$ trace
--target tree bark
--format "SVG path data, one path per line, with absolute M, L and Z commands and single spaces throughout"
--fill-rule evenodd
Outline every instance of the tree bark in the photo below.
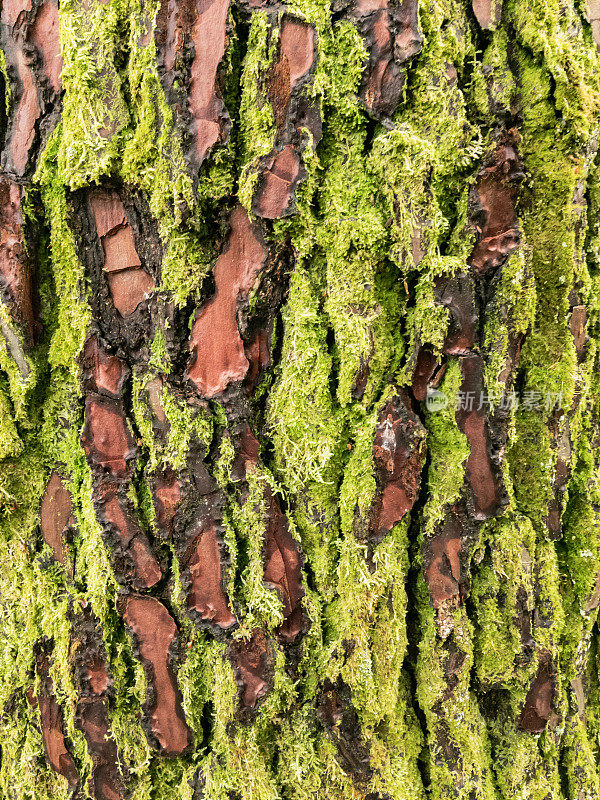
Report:
M 600 595 L 599 353 L 600 333 L 600 6 L 596 0 L 302 0 L 63 0 L 3 0 L 0 15 L 0 604 L 0 796 L 16 800 L 292 800 L 590 800 L 600 797 L 600 644 L 597 617 Z

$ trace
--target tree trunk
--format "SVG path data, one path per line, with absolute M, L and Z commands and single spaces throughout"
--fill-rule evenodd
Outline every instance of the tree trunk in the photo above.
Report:
M 600 4 L 595 0 L 316 0 L 285 4 L 262 0 L 63 0 L 4 0 L 1 11 L 0 338 L 0 796 L 9 800 L 279 800 L 535 800 L 600 798 L 600 637 L 596 623 L 600 594 L 599 358 L 600 326 Z

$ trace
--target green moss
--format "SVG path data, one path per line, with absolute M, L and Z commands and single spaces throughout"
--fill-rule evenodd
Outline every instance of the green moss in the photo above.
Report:
M 35 178 L 39 184 L 46 215 L 46 221 L 50 228 L 50 251 L 56 296 L 60 298 L 56 319 L 57 324 L 50 341 L 48 359 L 54 370 L 60 371 L 62 380 L 68 376 L 70 385 L 76 385 L 78 374 L 77 356 L 82 348 L 91 317 L 87 301 L 87 287 L 82 266 L 78 261 L 72 234 L 67 223 L 67 206 L 65 188 L 60 174 L 65 165 L 61 146 L 62 124 L 55 129 L 49 142 Z
M 519 58 L 523 69 L 523 88 L 526 109 L 521 149 L 531 182 L 524 192 L 522 200 L 526 210 L 523 216 L 523 228 L 530 251 L 537 296 L 537 312 L 535 324 L 524 345 L 521 356 L 521 365 L 527 377 L 526 388 L 562 396 L 563 408 L 568 408 L 573 400 L 576 357 L 572 336 L 565 322 L 569 307 L 568 297 L 574 280 L 574 265 L 582 259 L 582 242 L 576 231 L 582 222 L 582 208 L 573 200 L 579 181 L 584 180 L 588 166 L 585 155 L 575 153 L 568 137 L 557 138 L 558 131 L 554 107 L 549 100 L 551 93 L 550 76 L 522 53 Z
M 489 97 L 501 109 L 509 111 L 517 95 L 517 89 L 514 77 L 510 69 L 509 54 L 509 37 L 507 31 L 499 27 L 495 32 L 489 45 L 485 50 L 482 60 L 482 75 L 485 75 L 485 94 L 478 85 L 476 91 L 476 100 L 479 111 L 485 119 L 489 108 Z
M 4 92 L 3 105 L 6 116 L 11 112 L 11 102 L 12 96 L 10 80 L 7 69 L 6 61 L 6 57 L 3 51 L 0 48 L 0 74 L 1 72 L 4 88 Z
M 340 515 L 341 527 L 346 535 L 352 534 L 357 519 L 362 521 L 367 519 L 377 489 L 374 471 L 373 454 L 373 444 L 376 432 L 377 420 L 380 408 L 371 411 L 368 416 L 357 423 L 349 458 L 345 467 L 343 480 L 340 489 Z M 365 527 L 359 523 L 361 530 Z
M 597 764 L 592 751 L 584 723 L 577 716 L 571 716 L 566 722 L 565 730 L 562 740 L 562 767 L 566 776 L 568 788 L 568 796 L 580 800 L 592 800 L 600 796 L 600 784 L 598 776 Z
M 427 442 L 431 461 L 428 473 L 427 500 L 424 509 L 424 531 L 426 535 L 432 535 L 443 518 L 449 504 L 458 498 L 462 490 L 464 478 L 464 464 L 470 452 L 466 436 L 459 430 L 454 417 L 462 378 L 458 359 L 450 361 L 444 378 L 439 388 L 439 402 L 446 405 L 438 410 L 433 410 L 425 415 L 425 425 L 428 435 Z
M 135 785 L 132 794 L 133 800 L 158 800 L 163 798 L 170 800 L 177 798 L 184 800 L 193 800 L 193 780 L 195 776 L 195 766 L 188 763 L 183 758 L 161 759 L 155 757 L 150 763 L 147 770 L 139 781 Z
M 27 419 L 27 407 L 31 396 L 31 392 L 36 383 L 38 370 L 36 364 L 31 357 L 25 353 L 20 333 L 12 321 L 9 310 L 4 304 L 0 304 L 0 368 L 7 377 L 8 383 L 8 393 L 13 405 L 15 418 L 24 423 Z
M 165 451 L 165 459 L 176 471 L 184 467 L 189 450 L 191 440 L 195 439 L 202 447 L 208 449 L 212 439 L 213 421 L 207 410 L 191 407 L 177 397 L 165 387 L 162 394 L 162 403 L 169 426 Z
M 6 391 L 7 387 L 5 381 L 0 381 L 0 460 L 10 457 L 18 456 L 22 452 L 23 444 L 18 434 L 17 428 L 13 420 L 11 405 Z
M 298 264 L 291 280 L 289 300 L 284 313 L 284 340 L 280 373 L 269 398 L 268 421 L 274 444 L 277 474 L 294 499 L 294 518 L 300 533 L 303 548 L 309 555 L 319 588 L 331 595 L 330 578 L 335 557 L 334 539 L 336 535 L 337 515 L 334 498 L 340 457 L 344 443 L 342 439 L 342 420 L 331 395 L 330 386 L 332 359 L 327 349 L 325 328 L 314 287 L 304 268 Z
M 129 122 L 129 112 L 123 96 L 122 82 L 115 66 L 115 57 L 120 48 L 118 29 L 125 9 L 120 0 L 114 0 L 107 4 L 96 4 L 87 10 L 75 0 L 68 0 L 60 6 L 60 29 L 63 61 L 62 82 L 64 89 L 62 117 L 62 132 L 60 144 L 63 182 L 73 190 L 98 179 L 103 175 L 111 173 L 119 150 L 120 134 Z
M 269 25 L 267 14 L 263 12 L 257 12 L 252 14 L 248 39 L 248 47 L 241 78 L 240 128 L 241 162 L 238 195 L 241 202 L 249 211 L 258 175 L 257 167 L 259 159 L 271 151 L 275 136 L 275 121 L 272 107 L 266 96 L 265 76 L 269 65 L 274 58 L 277 41 Z
M 236 456 L 236 452 L 232 442 L 228 431 L 226 429 L 223 434 L 219 447 L 219 453 L 215 468 L 215 478 L 218 484 L 224 489 L 232 479 L 231 470 Z
M 485 724 L 470 686 L 470 676 L 473 659 L 472 627 L 464 607 L 447 610 L 452 619 L 450 635 L 452 650 L 447 649 L 437 631 L 435 615 L 423 577 L 419 573 L 417 591 L 420 627 L 416 673 L 418 702 L 427 722 L 429 748 L 427 754 L 431 796 L 436 798 L 469 797 L 492 799 L 495 795 L 491 767 L 490 747 Z M 447 671 L 452 673 L 451 683 Z
M 547 650 L 556 658 L 559 644 L 565 622 L 564 611 L 561 594 L 561 577 L 555 548 L 552 543 L 545 540 L 538 540 L 535 557 L 536 569 L 536 616 L 533 629 L 533 636 L 539 648 Z
M 534 559 L 536 550 L 535 533 L 527 517 L 508 515 L 500 521 L 492 524 L 485 539 L 488 554 L 480 565 L 473 580 L 471 595 L 476 613 L 475 658 L 475 669 L 482 686 L 488 688 L 495 686 L 509 687 L 514 682 L 525 687 L 533 676 L 536 665 L 530 662 L 530 669 L 524 668 L 522 633 L 514 621 L 521 615 L 531 615 L 535 606 L 534 583 Z
M 372 200 L 376 185 L 372 177 L 365 172 L 362 156 L 364 135 L 347 137 L 324 155 L 328 168 L 321 190 L 322 201 L 329 210 L 326 222 L 319 227 L 318 242 L 326 256 L 326 292 L 324 307 L 335 335 L 336 354 L 339 365 L 338 374 L 337 399 L 342 407 L 351 403 L 355 380 L 360 371 L 369 370 L 365 401 L 371 400 L 373 383 L 379 376 L 373 372 L 373 354 L 393 353 L 393 338 L 389 329 L 377 323 L 386 309 L 377 303 L 375 275 L 387 251 L 387 240 L 384 216 Z M 387 364 L 384 360 L 379 369 L 384 369 Z
M 291 281 L 290 297 L 284 313 L 285 337 L 281 363 L 282 369 L 269 401 L 269 417 L 280 474 L 293 494 L 313 483 L 330 485 L 336 457 L 340 448 L 340 420 L 333 403 L 329 387 L 332 360 L 326 345 L 326 332 L 313 286 L 305 270 L 298 264 Z
M 414 306 L 407 311 L 406 322 L 410 338 L 409 353 L 415 353 L 419 346 L 429 344 L 436 353 L 440 354 L 446 335 L 448 324 L 448 312 L 443 306 L 435 301 L 435 280 L 444 274 L 450 276 L 463 267 L 462 261 L 458 258 L 440 257 L 424 258 L 423 272 L 418 278 L 414 291 Z M 406 380 L 410 380 L 415 363 L 408 363 L 410 373 L 405 376 Z
M 522 0 L 510 0 L 506 4 L 506 14 L 515 29 L 519 41 L 542 62 L 545 75 L 551 75 L 554 82 L 553 104 L 563 118 L 565 135 L 583 141 L 596 126 L 595 115 L 598 111 L 600 100 L 598 70 L 598 56 L 594 48 L 582 35 L 582 21 L 573 4 L 562 5 L 558 0 L 535 0 L 529 3 Z M 520 90 L 526 91 L 526 85 Z M 523 108 L 528 111 L 527 104 Z
M 570 575 L 578 605 L 583 608 L 592 594 L 598 569 L 600 539 L 598 526 L 599 522 L 594 507 L 598 497 L 598 478 L 592 451 L 587 436 L 583 433 L 577 438 L 577 448 L 573 462 L 573 474 L 569 484 L 563 519 L 564 536 L 560 552 L 564 560 L 564 568 Z
M 514 716 L 503 716 L 493 726 L 491 733 L 493 745 L 494 770 L 500 796 L 504 798 L 515 797 L 525 800 L 544 800 L 562 797 L 560 779 L 556 762 L 544 758 L 538 741 L 528 733 L 515 730 Z
M 167 374 L 169 373 L 169 361 L 166 342 L 165 332 L 159 328 L 155 333 L 151 343 L 151 349 L 149 362 L 148 366 L 152 369 Z
M 237 538 L 243 549 L 243 565 L 241 571 L 241 585 L 237 597 L 242 609 L 242 619 L 244 627 L 248 630 L 264 625 L 269 631 L 283 623 L 283 606 L 277 592 L 265 586 L 264 577 L 263 550 L 267 523 L 267 510 L 265 494 L 265 475 L 255 469 L 247 469 L 248 494 L 237 503 L 231 503 L 229 507 L 230 518 L 237 534 Z
M 462 230 L 459 209 L 466 198 L 465 183 L 482 152 L 481 133 L 468 117 L 465 96 L 458 79 L 475 56 L 476 51 L 466 18 L 464 4 L 455 0 L 444 0 L 444 2 L 429 2 L 420 7 L 420 17 L 425 39 L 422 52 L 410 70 L 406 104 L 400 108 L 395 117 L 403 126 L 408 124 L 414 137 L 429 142 L 428 160 L 423 163 L 419 147 L 414 154 L 414 175 L 421 175 L 426 168 L 430 170 L 427 193 L 433 194 L 434 200 L 417 222 L 430 226 L 439 243 L 445 232 L 451 230 L 458 223 Z M 454 239 L 451 254 L 466 258 L 470 251 L 471 240 L 459 234 Z M 435 240 L 426 234 L 424 251 Z M 398 168 L 397 162 L 391 168 L 390 179 Z M 402 150 L 399 157 L 404 158 L 406 154 Z M 402 217 L 398 223 L 402 229 Z
M 502 373 L 505 369 L 509 352 L 509 343 L 527 333 L 534 323 L 536 308 L 536 293 L 531 266 L 527 262 L 523 249 L 511 255 L 502 269 L 499 283 L 496 288 L 492 303 L 488 305 L 483 344 L 484 351 L 490 354 L 485 366 L 485 383 L 488 395 L 496 404 L 505 390 L 505 380 Z
M 550 436 L 546 422 L 536 411 L 527 410 L 521 406 L 515 416 L 515 435 L 507 453 L 507 457 L 514 490 L 517 510 L 527 516 L 537 527 L 541 528 L 550 498 L 554 471 L 554 460 L 550 445 Z
M 574 678 L 584 672 L 592 630 L 597 617 L 597 605 L 595 600 L 596 584 L 600 563 L 598 527 L 599 522 L 595 510 L 598 495 L 597 472 L 588 437 L 588 418 L 582 431 L 576 439 L 577 446 L 573 456 L 573 472 L 564 501 L 565 505 L 562 522 L 564 534 L 557 546 L 559 561 L 563 582 L 561 586 L 565 611 L 569 624 L 565 626 L 561 643 L 561 663 L 565 677 Z
M 149 467 L 152 471 L 156 469 L 160 460 L 159 452 L 162 448 L 157 444 L 154 434 L 150 412 L 145 403 L 146 398 L 145 385 L 147 382 L 146 376 L 139 376 L 134 374 L 132 381 L 132 406 L 135 423 L 143 444 L 148 449 L 149 455 Z
M 186 206 L 193 207 L 193 195 L 192 180 L 185 167 L 180 138 L 176 133 L 172 111 L 167 102 L 161 87 L 157 67 L 157 51 L 154 40 L 154 26 L 159 4 L 154 1 L 144 5 L 144 13 L 140 14 L 137 4 L 131 2 L 127 19 L 129 27 L 127 74 L 132 116 L 132 130 L 124 144 L 120 169 L 124 178 L 142 186 L 148 194 L 152 210 L 166 227 L 163 231 L 165 242 L 170 240 L 169 234 L 180 224 L 182 211 Z
M 374 568 L 370 569 L 366 557 L 366 547 L 347 535 L 342 542 L 338 570 L 338 597 L 334 603 L 335 627 L 330 629 L 335 635 L 340 658 L 344 641 L 353 641 L 353 652 L 343 657 L 343 664 L 336 668 L 334 660 L 328 670 L 334 680 L 339 673 L 353 691 L 353 701 L 359 712 L 365 731 L 370 731 L 387 716 L 393 716 L 398 701 L 399 679 L 406 648 L 406 595 L 404 585 L 408 568 L 406 524 L 400 524 L 375 550 L 373 556 Z
M 426 795 L 418 765 L 424 743 L 423 733 L 412 709 L 412 691 L 406 676 L 402 675 L 399 682 L 398 703 L 394 711 L 384 723 L 379 725 L 370 744 L 370 759 L 374 769 L 374 776 L 370 788 L 377 792 L 387 793 L 398 800 L 419 800 Z

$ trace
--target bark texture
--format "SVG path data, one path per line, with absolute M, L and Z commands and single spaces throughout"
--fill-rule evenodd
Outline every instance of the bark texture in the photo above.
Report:
M 600 461 L 600 153 L 600 4 L 592 0 L 92 0 L 2 0 L 0 27 L 0 797 L 19 800 L 600 800 Z

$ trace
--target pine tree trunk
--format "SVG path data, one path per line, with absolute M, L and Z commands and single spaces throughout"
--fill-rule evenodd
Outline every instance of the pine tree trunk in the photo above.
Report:
M 63 0 L 4 0 L 1 7 L 0 332 L 0 797 L 10 800 L 426 800 L 589 800 L 600 797 L 600 635 L 596 624 L 600 595 L 600 223 L 600 3 L 596 0 L 419 0 L 236 0 Z

